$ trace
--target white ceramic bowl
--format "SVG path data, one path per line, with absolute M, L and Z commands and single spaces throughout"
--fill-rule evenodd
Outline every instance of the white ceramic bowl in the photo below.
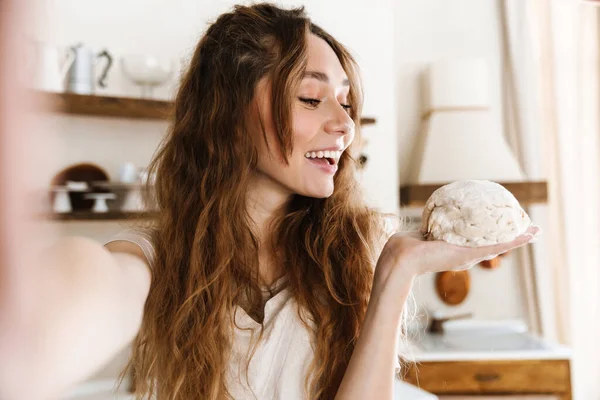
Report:
M 172 59 L 168 58 L 149 55 L 142 55 L 131 54 L 121 57 L 121 65 L 125 75 L 134 83 L 141 86 L 158 86 L 168 81 L 172 76 L 175 69 L 175 63 Z

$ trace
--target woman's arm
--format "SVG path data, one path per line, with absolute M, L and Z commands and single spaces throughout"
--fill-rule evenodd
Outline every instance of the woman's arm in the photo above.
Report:
M 111 253 L 97 242 L 83 238 L 70 238 L 61 240 L 38 257 L 39 264 L 29 267 L 26 285 L 27 293 L 14 292 L 10 297 L 5 297 L 0 318 L 0 357 L 2 364 L 0 371 L 0 398 L 4 400 L 41 399 L 53 398 L 70 386 L 86 378 L 106 363 L 131 341 L 138 331 L 150 282 L 149 268 L 140 256 L 141 250 L 134 244 L 118 253 Z
M 27 32 L 28 11 L 35 8 L 25 0 L 0 0 L 0 365 L 0 400 L 41 400 L 55 396 L 59 391 L 84 378 L 105 363 L 137 333 L 150 280 L 148 267 L 135 251 L 112 255 L 98 243 L 82 238 L 60 239 L 35 219 L 37 200 L 32 191 L 47 186 L 46 172 L 54 153 L 53 135 L 48 126 L 37 129 L 31 126 L 37 118 L 31 118 L 43 108 L 20 85 L 17 72 L 22 70 L 23 32 Z M 39 249 L 49 243 L 58 243 L 40 254 Z
M 400 271 L 396 272 L 397 276 L 382 278 L 376 268 L 376 274 L 366 314 L 363 323 L 360 336 L 357 342 L 351 359 L 340 386 L 336 395 L 336 400 L 366 399 L 373 398 L 384 400 L 393 398 L 394 379 L 397 354 L 397 343 L 400 336 L 401 320 L 402 311 L 412 285 L 414 275 Z
M 402 311 L 414 279 L 417 275 L 454 269 L 467 265 L 471 266 L 491 255 L 502 254 L 515 248 L 523 246 L 532 241 L 540 228 L 532 227 L 527 233 L 508 243 L 475 248 L 455 246 L 441 241 L 424 241 L 417 236 L 397 233 L 388 240 L 378 260 L 370 299 L 360 335 L 336 396 L 336 400 L 354 400 L 376 398 L 380 400 L 393 400 L 394 367 L 400 330 Z

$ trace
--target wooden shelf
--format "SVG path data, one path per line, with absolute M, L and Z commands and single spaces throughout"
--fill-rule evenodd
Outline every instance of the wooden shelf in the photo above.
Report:
M 361 119 L 361 125 L 364 126 L 368 125 L 372 125 L 376 124 L 376 119 L 371 117 L 364 117 L 362 118 Z
M 151 218 L 156 214 L 149 212 L 132 212 L 110 211 L 106 213 L 96 213 L 89 211 L 84 212 L 80 211 L 69 213 L 51 213 L 43 215 L 44 220 L 45 219 L 60 221 L 114 221 L 138 219 Z
M 529 181 L 527 182 L 498 182 L 514 195 L 521 205 L 525 205 L 538 204 L 547 202 L 547 182 L 543 181 Z M 428 198 L 432 195 L 434 191 L 447 183 L 441 183 L 439 184 L 413 185 L 403 185 L 400 189 L 400 200 L 401 206 L 411 206 L 420 207 L 424 206 Z
M 86 95 L 82 95 L 70 93 L 58 93 L 38 92 L 43 98 L 45 103 L 49 104 L 55 111 L 68 114 L 90 116 L 115 117 L 156 120 L 164 120 L 169 117 L 171 109 L 171 103 L 167 101 L 135 98 Z
M 172 105 L 171 101 L 145 99 L 141 98 L 117 97 L 89 95 L 82 95 L 71 93 L 60 93 L 36 92 L 43 98 L 45 103 L 50 104 L 56 112 L 76 115 L 91 116 L 114 117 L 155 120 L 166 120 L 171 115 Z M 362 125 L 371 125 L 376 123 L 376 118 L 365 117 L 360 120 Z

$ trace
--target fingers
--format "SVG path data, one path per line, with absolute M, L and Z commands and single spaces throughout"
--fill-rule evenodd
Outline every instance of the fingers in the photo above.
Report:
M 479 248 L 481 257 L 485 257 L 486 255 L 490 255 L 494 254 L 499 255 L 507 252 L 511 250 L 525 245 L 532 239 L 532 235 L 522 235 L 513 241 L 496 245 Z
M 518 237 L 514 240 L 510 242 L 476 248 L 477 252 L 477 256 L 483 258 L 490 257 L 499 255 L 507 252 L 511 250 L 528 244 L 537 241 L 537 237 L 541 234 L 541 229 L 537 226 L 531 226 L 524 234 Z
M 529 234 L 530 234 L 533 236 L 529 243 L 533 243 L 537 241 L 537 237 L 538 237 L 542 234 L 542 230 L 539 226 L 533 225 L 526 231 L 526 235 Z

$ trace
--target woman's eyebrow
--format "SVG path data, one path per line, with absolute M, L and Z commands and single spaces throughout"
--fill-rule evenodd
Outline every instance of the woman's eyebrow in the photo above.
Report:
M 328 75 L 325 73 L 317 71 L 305 71 L 303 78 L 311 78 L 316 79 L 325 83 L 330 83 L 330 79 Z M 342 85 L 345 86 L 350 86 L 350 82 L 347 78 L 343 80 Z

